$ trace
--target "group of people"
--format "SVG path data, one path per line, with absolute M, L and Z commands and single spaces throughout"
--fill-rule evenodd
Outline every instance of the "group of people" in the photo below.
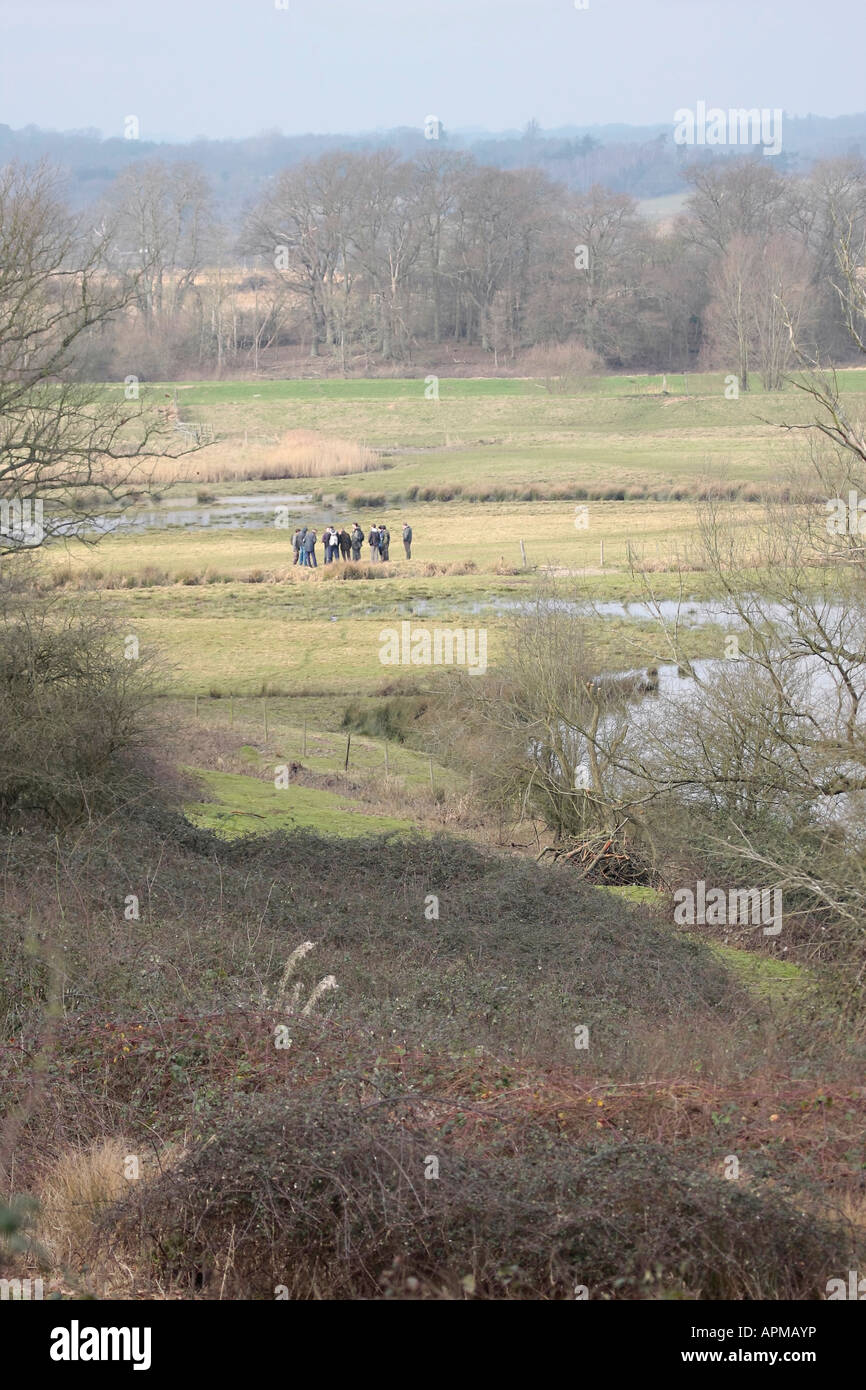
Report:
M 321 537 L 324 551 L 324 563 L 329 564 L 339 559 L 359 561 L 365 534 L 357 521 L 350 532 L 331 525 L 326 527 Z M 298 527 L 292 537 L 293 563 L 317 568 L 316 547 L 319 538 L 314 528 Z M 386 523 L 371 526 L 367 537 L 371 562 L 388 561 L 391 536 Z M 402 537 L 406 558 L 411 560 L 412 528 L 406 521 L 402 529 Z

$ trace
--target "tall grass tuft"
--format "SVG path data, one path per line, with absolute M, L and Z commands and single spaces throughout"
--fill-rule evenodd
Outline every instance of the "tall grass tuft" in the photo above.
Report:
M 240 445 L 236 442 L 223 442 L 179 459 L 164 458 L 155 464 L 149 476 L 154 483 L 189 482 L 198 485 L 217 482 L 322 477 L 373 471 L 381 468 L 383 464 L 377 452 L 359 443 L 307 429 L 288 430 L 277 443 Z

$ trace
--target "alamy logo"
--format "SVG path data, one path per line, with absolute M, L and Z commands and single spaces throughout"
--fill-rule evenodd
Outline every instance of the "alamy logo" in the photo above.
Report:
M 44 1298 L 43 1279 L 39 1278 L 12 1279 L 0 1278 L 0 1301 L 42 1301 Z
M 825 504 L 827 512 L 826 527 L 828 534 L 842 534 L 861 535 L 866 534 L 866 498 L 859 498 L 856 490 L 849 490 L 847 503 L 841 498 L 828 499 Z
M 827 1281 L 826 1290 L 828 1301 L 843 1300 L 866 1301 L 866 1277 L 860 1279 L 858 1270 L 849 1270 L 847 1283 L 841 1278 L 835 1278 Z
M 149 1370 L 151 1363 L 151 1327 L 81 1327 L 79 1321 L 73 1319 L 69 1327 L 55 1327 L 51 1333 L 50 1358 L 54 1361 L 124 1361 L 133 1363 L 133 1370 Z
M 706 102 L 698 100 L 696 110 L 681 108 L 675 112 L 674 142 L 679 145 L 715 146 L 720 145 L 762 145 L 764 155 L 772 156 L 780 153 L 782 148 L 782 129 L 783 113 L 781 109 L 736 108 L 726 111 L 720 108 L 707 108 Z
M 18 545 L 29 546 L 39 546 L 44 538 L 43 515 L 43 501 L 39 499 L 14 499 L 0 499 L 0 535 L 7 537 Z
M 782 929 L 782 889 L 733 888 L 726 894 L 724 889 L 707 889 L 705 881 L 697 881 L 695 892 L 690 888 L 677 889 L 674 894 L 674 922 L 679 925 L 762 925 L 765 936 L 778 936 Z
M 484 674 L 487 668 L 487 629 L 429 629 L 421 627 L 413 629 L 410 622 L 403 621 L 399 632 L 395 627 L 381 630 L 379 636 L 380 643 L 379 660 L 384 665 L 450 665 L 465 666 L 471 674 Z

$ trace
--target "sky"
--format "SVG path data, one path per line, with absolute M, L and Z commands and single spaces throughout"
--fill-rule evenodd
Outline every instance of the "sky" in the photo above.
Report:
M 97 128 L 105 136 L 123 135 L 128 116 L 136 116 L 141 139 L 239 138 L 278 128 L 285 134 L 365 132 L 423 124 L 431 114 L 454 131 L 519 129 L 534 118 L 545 130 L 568 125 L 672 123 L 676 109 L 696 106 L 780 108 L 789 114 L 834 116 L 866 111 L 866 0 L 587 0 L 515 0 L 0 0 L 0 123 L 63 130 Z

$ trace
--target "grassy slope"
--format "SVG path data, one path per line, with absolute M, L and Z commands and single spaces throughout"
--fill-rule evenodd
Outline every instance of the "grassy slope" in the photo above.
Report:
M 292 785 L 284 790 L 251 777 L 207 771 L 198 773 L 215 800 L 187 806 L 187 816 L 195 825 L 211 829 L 220 836 L 230 838 L 252 833 L 261 834 L 302 828 L 321 834 L 342 837 L 411 830 L 410 822 L 390 817 L 366 814 L 355 808 L 349 799 L 323 789 Z
M 693 933 L 683 932 L 684 936 L 704 942 L 714 957 L 756 998 L 778 1003 L 795 1000 L 816 982 L 813 973 L 794 962 L 723 944 Z M 661 900 L 657 890 L 649 887 L 628 886 L 622 887 L 599 888 L 599 892 L 612 894 L 635 904 L 653 906 Z
M 0 1052 L 3 1105 L 28 1097 L 28 1122 L 18 1147 L 16 1177 L 21 1188 L 49 1196 L 46 1240 L 76 1234 L 62 1278 L 85 1292 L 103 1271 L 123 1296 L 267 1297 L 303 1266 L 311 1241 L 347 1228 L 352 1239 L 329 1249 L 300 1294 L 321 1298 L 324 1277 L 343 1295 L 356 1245 L 356 1219 L 398 1166 L 408 1179 L 375 1226 L 349 1296 L 378 1297 L 398 1240 L 409 1268 L 430 1280 L 431 1298 L 475 1269 L 480 1297 L 502 1297 L 519 1265 L 525 1297 L 571 1297 L 576 1269 L 595 1297 L 819 1298 L 829 1271 L 848 1269 L 846 1234 L 818 1226 L 829 1205 L 856 1188 L 864 1110 L 863 1089 L 827 1074 L 813 1028 L 780 1036 L 768 1005 L 749 999 L 707 947 L 575 881 L 573 875 L 440 838 L 330 841 L 299 833 L 226 842 L 169 822 L 164 830 L 115 817 L 107 826 L 87 825 L 70 844 L 45 836 L 13 837 L 0 993 L 15 1045 Z M 60 1195 L 77 1219 L 58 1209 L 56 1155 L 81 1164 L 108 1137 L 118 1155 L 111 1194 L 123 1203 L 103 1229 L 116 1237 L 121 1216 L 129 1243 L 121 1263 L 94 1261 L 90 1214 L 105 1206 L 105 1188 L 65 1182 Z M 39 959 L 25 924 L 48 924 L 59 865 L 76 889 L 51 925 L 71 995 L 46 1047 Z M 441 1238 L 415 1185 L 430 1153 L 442 1156 L 442 1194 L 464 1196 L 467 1164 L 477 1179 Z M 299 1005 L 277 996 L 290 952 L 309 934 L 316 946 L 295 968 Z M 144 884 L 141 923 L 124 920 L 124 888 Z M 128 1184 L 118 1170 L 129 1152 L 147 1155 L 141 1183 Z M 337 981 L 307 1019 L 298 1010 L 325 974 Z M 522 1242 L 495 1219 L 505 1201 L 517 1201 Z M 29 1057 L 41 1042 L 43 1085 L 32 1089 Z M 310 1225 L 301 1204 L 322 1190 L 321 1215 Z M 739 1183 L 724 1182 L 725 1154 L 743 1162 Z M 274 1030 L 289 1023 L 291 1047 L 277 1051 Z M 578 1023 L 589 1029 L 589 1049 L 573 1045 Z M 388 1120 L 373 1132 L 358 1124 L 365 1115 Z M 795 1080 L 779 1070 L 790 1057 L 799 1067 Z M 157 1249 L 142 1243 L 142 1230 L 160 1235 Z M 438 917 L 425 915 L 431 892 L 439 902 Z

